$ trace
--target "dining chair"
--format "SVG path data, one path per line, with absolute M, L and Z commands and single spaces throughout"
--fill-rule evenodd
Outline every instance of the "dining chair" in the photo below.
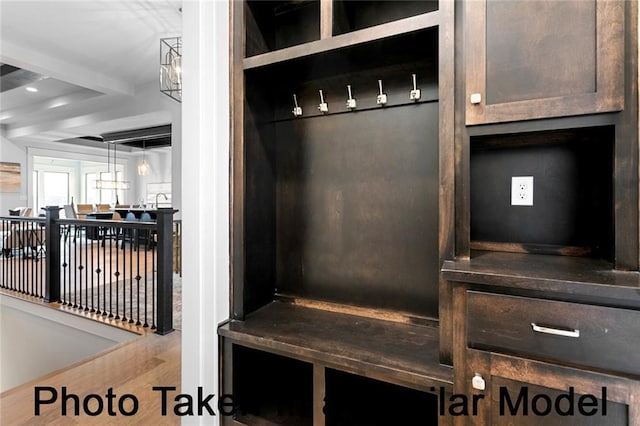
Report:
M 128 238 L 131 246 L 135 250 L 137 250 L 136 244 L 133 243 L 137 241 L 138 234 L 137 229 L 131 228 L 123 228 L 122 237 L 122 243 L 121 247 L 124 251 L 124 244 L 126 239 Z M 126 222 L 138 222 L 138 220 L 133 212 L 128 212 L 123 220 Z
M 69 224 L 64 227 L 63 233 L 65 240 L 69 237 L 72 228 L 74 229 L 74 233 L 73 242 L 75 243 L 79 233 L 81 229 L 73 225 Z M 65 218 L 70 219 L 78 219 L 78 216 L 73 205 L 71 204 L 67 204 L 63 206 Z
M 143 236 L 145 243 L 145 247 L 148 251 L 151 247 L 152 242 L 151 238 L 155 231 L 152 231 L 146 230 L 144 231 L 143 232 Z M 141 222 L 154 222 L 154 221 L 151 216 L 150 213 L 145 211 L 141 214 L 140 219 Z
M 78 220 L 79 219 L 86 219 L 87 217 L 87 213 L 90 213 L 94 211 L 93 204 L 77 204 L 75 207 L 76 212 Z

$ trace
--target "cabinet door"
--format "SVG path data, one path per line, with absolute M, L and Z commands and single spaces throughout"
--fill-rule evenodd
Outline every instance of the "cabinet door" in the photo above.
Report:
M 466 72 L 466 125 L 618 111 L 623 108 L 624 52 L 624 0 L 556 0 L 522 1 L 484 0 L 466 2 L 464 15 Z
M 470 406 L 468 416 L 457 424 L 526 425 L 637 425 L 640 420 L 640 407 L 638 407 L 639 383 L 629 379 L 505 355 L 470 349 L 467 351 L 465 371 L 459 376 L 465 382 L 456 384 L 457 391 L 470 395 L 483 395 L 483 399 L 477 398 L 477 413 L 473 413 Z M 484 381 L 485 389 L 480 391 L 471 384 L 475 375 L 480 377 L 475 379 L 476 385 L 480 378 Z

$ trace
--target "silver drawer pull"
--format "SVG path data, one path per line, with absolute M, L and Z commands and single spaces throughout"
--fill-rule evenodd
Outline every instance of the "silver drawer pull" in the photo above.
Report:
M 546 326 L 540 326 L 535 323 L 531 323 L 533 331 L 542 333 L 560 336 L 578 338 L 580 337 L 580 330 L 577 329 L 569 330 L 554 328 Z

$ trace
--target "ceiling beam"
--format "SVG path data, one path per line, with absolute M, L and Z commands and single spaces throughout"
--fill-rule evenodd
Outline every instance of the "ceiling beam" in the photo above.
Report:
M 24 121 L 33 116 L 37 116 L 38 114 L 51 112 L 52 109 L 68 106 L 100 95 L 99 93 L 82 89 L 69 94 L 56 97 L 37 104 L 31 104 L 16 108 L 3 110 L 0 114 L 0 121 L 20 117 L 20 121 Z
M 80 86 L 107 94 L 115 94 L 134 95 L 134 83 L 105 74 L 98 70 L 88 68 L 82 65 L 74 64 L 52 56 L 34 50 L 19 46 L 7 40 L 3 40 L 1 45 L 0 62 L 12 65 L 35 72 Z

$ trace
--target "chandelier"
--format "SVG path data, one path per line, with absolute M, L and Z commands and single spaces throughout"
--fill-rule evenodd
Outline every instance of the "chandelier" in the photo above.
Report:
M 100 179 L 95 181 L 96 189 L 109 190 L 127 190 L 131 187 L 128 181 L 118 181 L 117 177 L 116 164 L 116 144 L 106 142 L 107 146 L 107 174 L 114 179 Z M 113 159 L 113 172 L 111 172 L 111 167 L 110 148 L 112 144 L 114 150 Z
M 182 48 L 181 37 L 173 37 L 171 38 L 164 38 L 160 39 L 160 91 L 175 100 L 181 103 L 182 87 Z

